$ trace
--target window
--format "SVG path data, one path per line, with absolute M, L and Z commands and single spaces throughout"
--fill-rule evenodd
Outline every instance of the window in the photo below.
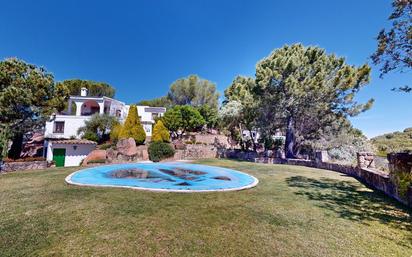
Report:
M 159 116 L 159 114 L 157 113 L 152 113 L 152 120 L 157 120 Z
M 64 133 L 64 126 L 65 122 L 63 121 L 56 121 L 54 124 L 54 133 Z

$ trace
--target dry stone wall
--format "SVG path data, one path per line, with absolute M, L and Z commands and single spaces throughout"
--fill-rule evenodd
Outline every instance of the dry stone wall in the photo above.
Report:
M 219 157 L 224 158 L 235 159 L 259 163 L 278 164 L 283 164 L 303 166 L 321 169 L 325 169 L 343 173 L 356 178 L 363 183 L 370 187 L 383 192 L 389 196 L 398 200 L 408 206 L 412 207 L 412 189 L 410 186 L 406 197 L 400 197 L 397 193 L 396 186 L 390 178 L 389 174 L 369 167 L 373 166 L 373 154 L 369 153 L 361 153 L 357 156 L 360 161 L 357 166 L 353 166 L 327 162 L 323 162 L 322 159 L 321 154 L 317 155 L 321 159 L 313 160 L 291 159 L 272 158 L 262 153 L 250 152 L 246 152 L 238 150 L 226 150 L 221 152 Z M 412 165 L 412 154 L 409 159 L 404 156 L 398 158 L 392 157 L 397 160 L 396 162 L 393 158 L 392 163 L 398 163 L 396 164 L 392 164 L 393 168 L 396 165 L 405 169 L 411 169 Z
M 22 170 L 33 170 L 46 169 L 47 167 L 47 161 L 31 161 L 29 162 L 8 162 L 4 163 L 0 171 L 1 172 L 24 171 Z

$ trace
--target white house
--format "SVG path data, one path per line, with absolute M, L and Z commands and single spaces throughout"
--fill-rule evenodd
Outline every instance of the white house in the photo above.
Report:
M 78 166 L 81 162 L 96 146 L 95 142 L 81 139 L 77 132 L 79 128 L 85 125 L 85 121 L 89 120 L 93 114 L 100 113 L 117 117 L 121 123 L 126 119 L 130 106 L 120 101 L 107 97 L 92 97 L 87 95 L 87 89 L 82 87 L 80 96 L 71 96 L 68 101 L 68 111 L 53 115 L 50 121 L 46 122 L 45 131 L 44 155 L 48 161 L 54 160 L 57 166 Z M 159 107 L 137 106 L 139 116 L 142 124 L 147 136 L 151 136 L 153 124 L 155 123 L 155 118 L 163 116 L 167 108 Z

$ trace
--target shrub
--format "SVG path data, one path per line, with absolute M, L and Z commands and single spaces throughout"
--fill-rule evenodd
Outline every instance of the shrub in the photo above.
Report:
M 158 162 L 164 159 L 166 159 L 174 156 L 175 152 L 175 151 L 171 145 L 167 143 L 161 142 L 151 142 L 148 148 L 149 158 L 151 160 L 154 162 Z
M 408 189 L 411 185 L 412 187 L 412 175 L 411 173 L 401 172 L 394 172 L 396 173 L 391 173 L 391 178 L 392 180 L 395 184 L 397 188 L 399 195 L 400 196 L 405 199 L 407 194 Z
M 152 140 L 154 142 L 170 142 L 170 136 L 169 132 L 161 120 L 158 120 L 155 125 L 153 129 Z
M 94 114 L 91 118 L 90 120 L 85 121 L 85 126 L 79 128 L 77 132 L 79 135 L 82 134 L 86 134 L 87 132 L 91 132 L 96 134 L 98 136 L 99 142 L 104 142 L 108 140 L 109 136 L 109 132 L 112 128 L 114 126 L 118 123 L 117 118 L 109 115 L 107 114 Z
M 97 142 L 99 141 L 99 137 L 98 137 L 97 133 L 95 133 L 91 131 L 86 131 L 82 137 L 82 139 L 85 139 Z
M 8 127 L 5 126 L 3 127 L 4 126 L 0 127 L 0 160 L 5 157 L 7 156 L 8 150 L 8 146 L 9 138 L 11 137 L 11 133 Z
M 121 130 L 119 135 L 119 139 L 122 139 L 133 138 L 138 146 L 144 143 L 146 138 L 146 134 L 140 122 L 140 120 L 138 116 L 137 107 L 134 105 L 132 105 L 129 110 L 129 112 L 126 120 Z
M 121 124 L 117 124 L 113 126 L 110 133 L 110 140 L 114 143 L 116 143 L 118 141 L 120 133 L 122 129 L 122 125 Z
M 106 144 L 102 144 L 97 147 L 101 150 L 106 150 L 110 148 L 111 146 L 112 148 L 112 144 L 110 143 L 104 143 Z
M 95 159 L 97 160 L 92 160 L 88 161 L 88 164 L 102 164 L 106 163 L 106 160 L 104 159 Z

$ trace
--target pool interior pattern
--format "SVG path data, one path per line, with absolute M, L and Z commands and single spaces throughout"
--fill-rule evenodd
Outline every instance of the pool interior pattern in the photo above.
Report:
M 84 169 L 70 174 L 66 179 L 67 183 L 76 185 L 93 186 L 120 187 L 158 191 L 185 192 L 229 191 L 240 190 L 253 187 L 257 185 L 258 181 L 255 177 L 241 172 L 225 168 L 195 164 L 172 162 L 174 163 L 143 163 L 121 164 L 104 166 L 100 166 Z

